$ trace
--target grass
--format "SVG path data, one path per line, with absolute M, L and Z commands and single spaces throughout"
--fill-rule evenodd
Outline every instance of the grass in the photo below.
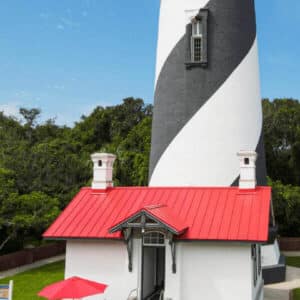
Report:
M 0 283 L 4 284 L 9 282 L 9 280 L 14 280 L 13 300 L 25 300 L 46 299 L 37 296 L 37 294 L 41 289 L 50 284 L 63 279 L 64 277 L 64 268 L 65 264 L 64 260 L 59 262 L 53 263 L 31 270 L 9 277 L 0 280 Z
M 286 261 L 287 265 L 300 268 L 300 257 L 286 257 Z
M 286 257 L 286 261 L 287 265 L 300 268 L 300 257 Z M 300 300 L 300 289 L 296 289 L 295 291 L 294 289 L 293 295 L 293 299 L 296 300 Z
M 300 289 L 296 289 L 295 291 L 294 289 L 293 296 L 294 300 L 300 300 Z
M 9 280 L 14 280 L 14 285 L 13 300 L 32 300 L 43 299 L 45 298 L 38 297 L 37 294 L 42 288 L 50 284 L 63 279 L 64 277 L 64 270 L 65 262 L 61 261 L 43 266 L 35 269 L 18 274 L 14 276 L 5 278 L 0 280 L 0 284 L 9 282 Z M 287 265 L 296 267 L 300 267 L 300 257 L 286 257 Z M 294 292 L 294 300 L 300 300 L 300 289 L 296 289 Z

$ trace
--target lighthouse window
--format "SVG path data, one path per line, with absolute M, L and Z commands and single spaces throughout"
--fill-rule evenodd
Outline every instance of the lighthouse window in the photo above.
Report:
M 203 42 L 202 35 L 202 23 L 199 21 L 197 21 L 192 23 L 192 28 L 191 47 L 191 61 L 194 62 L 201 62 L 202 58 L 202 40 Z
M 192 17 L 191 23 L 187 25 L 186 30 L 186 65 L 187 69 L 195 67 L 206 67 L 208 62 L 207 48 L 208 42 L 207 34 L 208 22 L 208 9 L 201 9 L 198 14 L 193 19 Z
M 193 37 L 202 37 L 203 28 L 202 26 L 202 22 L 199 20 L 194 20 L 192 23 L 193 33 Z

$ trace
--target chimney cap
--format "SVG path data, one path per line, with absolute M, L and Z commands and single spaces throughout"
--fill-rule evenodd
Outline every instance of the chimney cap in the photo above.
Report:
M 252 150 L 241 150 L 237 153 L 238 157 L 254 157 L 256 158 L 257 156 L 257 152 Z
M 92 159 L 111 158 L 116 158 L 116 155 L 109 153 L 93 153 L 91 156 Z

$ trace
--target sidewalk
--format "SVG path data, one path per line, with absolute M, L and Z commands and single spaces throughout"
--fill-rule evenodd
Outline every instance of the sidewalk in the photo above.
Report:
M 286 278 L 285 282 L 275 284 L 265 285 L 264 290 L 265 295 L 264 299 L 267 300 L 292 300 L 293 293 L 293 289 L 300 288 L 300 268 L 298 268 L 287 266 Z
M 18 267 L 18 268 L 11 269 L 6 271 L 0 272 L 0 279 L 7 277 L 12 276 L 19 273 L 25 272 L 25 271 L 37 268 L 41 266 L 56 262 L 61 261 L 65 259 L 65 255 L 61 255 L 57 256 L 45 259 L 35 262 L 34 263 Z
M 286 256 L 295 257 L 297 257 L 295 256 L 300 257 L 300 251 L 282 251 L 281 253 L 285 255 Z

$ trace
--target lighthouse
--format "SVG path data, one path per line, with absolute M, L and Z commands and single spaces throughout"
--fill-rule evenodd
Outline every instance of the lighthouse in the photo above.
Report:
M 158 39 L 155 84 L 155 94 L 149 178 L 149 186 L 196 186 L 219 187 L 239 185 L 240 168 L 236 153 L 242 150 L 257 152 L 256 171 L 257 186 L 266 186 L 266 173 L 262 126 L 262 113 L 259 72 L 257 36 L 254 0 L 161 0 Z M 277 243 L 262 248 L 263 258 L 263 266 L 267 269 L 269 281 L 275 281 L 282 276 L 278 275 L 280 256 Z
M 266 176 L 262 135 L 262 114 L 259 75 L 257 43 L 254 4 L 254 0 L 213 0 L 209 1 L 199 0 L 161 0 L 157 54 L 155 98 L 150 169 L 150 185 L 229 186 L 237 183 L 239 167 L 235 153 L 241 150 L 254 150 L 258 153 L 257 172 L 259 185 L 266 184 Z

